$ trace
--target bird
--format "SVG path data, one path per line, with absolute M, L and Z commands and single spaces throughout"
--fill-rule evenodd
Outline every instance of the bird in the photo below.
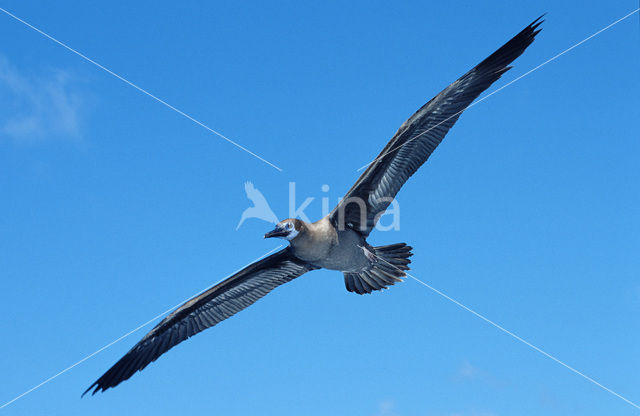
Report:
M 248 198 L 253 202 L 254 206 L 248 208 L 243 211 L 241 218 L 236 228 L 237 231 L 247 218 L 256 218 L 276 224 L 279 222 L 277 217 L 270 207 L 263 194 L 254 186 L 252 182 L 247 181 L 245 184 L 245 192 Z
M 185 303 L 167 316 L 89 387 L 83 394 L 101 392 L 116 386 L 147 366 L 176 345 L 206 329 L 212 327 L 251 305 L 277 287 L 293 280 L 308 272 L 322 268 L 343 272 L 346 289 L 357 294 L 367 294 L 387 288 L 403 280 L 411 262 L 412 247 L 404 243 L 376 246 L 370 245 L 367 240 L 378 219 L 385 211 L 403 185 L 427 160 L 465 109 L 484 91 L 510 69 L 509 65 L 530 46 L 541 29 L 543 15 L 531 23 L 496 51 L 444 89 L 404 122 L 382 151 L 367 168 L 339 203 L 327 216 L 311 224 L 293 217 L 278 222 L 273 230 L 266 233 L 264 238 L 281 238 L 288 242 L 286 248 L 253 263 Z

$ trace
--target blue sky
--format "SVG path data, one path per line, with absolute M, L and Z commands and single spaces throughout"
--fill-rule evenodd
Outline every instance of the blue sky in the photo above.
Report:
M 407 116 L 545 11 L 549 13 L 538 38 L 492 91 L 638 7 L 635 1 L 612 3 L 555 1 L 514 2 L 324 2 L 320 4 L 237 2 L 110 2 L 99 6 L 83 1 L 27 2 L 6 0 L 0 5 L 281 167 L 280 173 L 9 17 L 0 13 L 0 190 L 0 266 L 2 281 L 0 364 L 0 400 L 2 404 L 275 247 L 279 242 L 261 239 L 270 224 L 250 218 L 236 231 L 241 212 L 248 206 L 243 183 L 252 180 L 280 218 L 288 216 L 288 183 L 295 180 L 298 197 L 315 197 L 306 213 L 318 219 L 323 195 L 334 204 L 358 177 L 357 168 L 372 160 Z M 639 24 L 637 14 L 465 112 L 434 155 L 400 192 L 401 230 L 371 235 L 374 246 L 404 241 L 415 247 L 411 273 L 630 399 L 639 402 L 640 226 L 638 177 L 640 98 Z M 454 416 L 638 414 L 636 409 L 409 279 L 385 292 L 362 297 L 347 292 L 339 272 L 316 271 L 278 289 L 246 311 L 180 345 L 115 390 L 82 400 L 79 394 L 145 334 L 146 327 L 0 411 L 12 415 L 82 415 L 207 413 L 211 414 L 404 415 Z

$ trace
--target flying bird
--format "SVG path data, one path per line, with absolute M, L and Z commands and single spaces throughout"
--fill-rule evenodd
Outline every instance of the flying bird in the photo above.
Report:
M 217 324 L 249 306 L 277 287 L 313 270 L 323 268 L 343 272 L 346 289 L 357 294 L 365 294 L 386 288 L 400 281 L 409 267 L 412 248 L 404 243 L 373 247 L 366 240 L 376 223 L 403 185 L 429 157 L 465 109 L 484 91 L 510 69 L 510 65 L 533 42 L 542 21 L 541 16 L 479 64 L 450 85 L 423 106 L 402 125 L 376 159 L 372 162 L 337 206 L 325 217 L 314 223 L 307 223 L 298 219 L 286 219 L 276 224 L 275 229 L 265 234 L 265 238 L 277 237 L 288 241 L 288 247 L 254 263 L 188 301 L 166 317 L 84 392 L 96 393 L 116 386 L 157 359 L 174 346 L 194 335 Z

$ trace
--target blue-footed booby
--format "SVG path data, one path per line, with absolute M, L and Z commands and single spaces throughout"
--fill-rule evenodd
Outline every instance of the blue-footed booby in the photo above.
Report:
M 277 223 L 275 229 L 265 234 L 265 238 L 276 237 L 286 239 L 289 244 L 286 248 L 250 265 L 223 281 L 188 301 L 167 316 L 85 391 L 93 394 L 116 386 L 147 366 L 173 347 L 200 332 L 217 324 L 249 306 L 277 287 L 315 269 L 324 268 L 343 272 L 347 291 L 364 294 L 383 289 L 400 281 L 409 267 L 412 248 L 404 243 L 373 247 L 366 240 L 379 218 L 385 211 L 403 185 L 429 157 L 465 109 L 484 91 L 510 69 L 509 65 L 525 51 L 539 32 L 542 19 L 538 18 L 487 58 L 455 81 L 423 106 L 402 125 L 376 159 L 372 162 L 337 206 L 325 217 L 314 223 L 307 223 L 298 219 L 287 219 Z

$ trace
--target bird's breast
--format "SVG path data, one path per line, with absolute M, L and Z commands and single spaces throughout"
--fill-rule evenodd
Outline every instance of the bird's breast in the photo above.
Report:
M 308 261 L 316 266 L 332 270 L 347 271 L 358 271 L 369 266 L 370 261 L 366 257 L 362 248 L 366 243 L 362 237 L 357 233 L 350 230 L 337 232 L 337 238 L 327 245 L 322 248 L 322 255 Z

